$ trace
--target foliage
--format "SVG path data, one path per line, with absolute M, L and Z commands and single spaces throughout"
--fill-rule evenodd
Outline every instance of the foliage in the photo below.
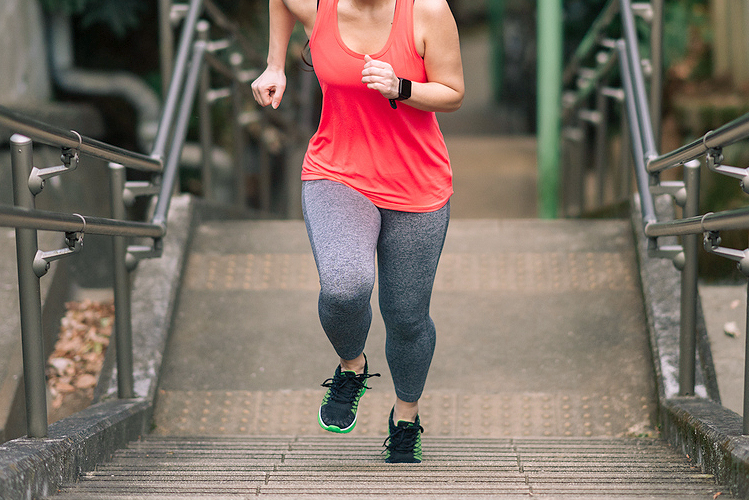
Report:
M 663 46 L 665 67 L 671 68 L 689 56 L 695 44 L 705 45 L 710 39 L 710 26 L 707 0 L 668 0 L 664 6 L 664 31 Z M 708 58 L 703 54 L 702 62 L 709 62 Z
M 140 15 L 148 8 L 148 0 L 41 0 L 41 4 L 48 13 L 61 13 L 74 16 L 80 16 L 81 25 L 85 28 L 97 24 L 103 24 L 110 28 L 113 33 L 119 37 L 123 37 L 129 30 L 137 28 L 140 22 Z

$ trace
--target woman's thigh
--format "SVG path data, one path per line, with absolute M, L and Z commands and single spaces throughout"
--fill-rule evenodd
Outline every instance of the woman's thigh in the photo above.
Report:
M 379 284 L 380 290 L 380 309 L 387 322 L 391 316 L 393 321 L 406 323 L 424 320 L 428 315 L 429 305 L 436 271 L 448 227 L 450 207 L 448 203 L 437 211 L 422 213 L 411 213 L 382 210 L 382 224 L 378 245 Z
M 342 184 L 326 180 L 316 180 L 303 182 L 303 206 L 305 221 L 312 249 L 318 269 L 322 289 L 324 293 L 344 294 L 368 288 L 370 294 L 374 284 L 376 247 L 380 229 L 380 214 L 377 208 L 365 197 L 356 191 Z

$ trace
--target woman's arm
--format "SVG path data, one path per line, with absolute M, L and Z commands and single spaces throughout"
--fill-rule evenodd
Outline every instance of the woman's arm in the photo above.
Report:
M 461 106 L 464 94 L 463 74 L 457 25 L 445 0 L 414 0 L 414 30 L 417 49 L 424 59 L 427 77 L 427 83 L 413 82 L 411 98 L 402 102 L 420 110 L 449 112 L 457 110 Z M 389 64 L 384 62 L 367 58 L 362 74 L 362 80 L 368 87 L 380 91 L 385 98 L 392 99 L 398 97 L 398 78 Z
M 309 34 L 313 26 L 315 10 L 310 10 L 309 5 L 316 6 L 316 0 L 269 0 L 269 19 L 270 29 L 267 68 L 252 84 L 253 97 L 262 106 L 272 105 L 275 110 L 280 104 L 286 87 L 285 64 L 290 37 L 297 20 L 301 20 Z

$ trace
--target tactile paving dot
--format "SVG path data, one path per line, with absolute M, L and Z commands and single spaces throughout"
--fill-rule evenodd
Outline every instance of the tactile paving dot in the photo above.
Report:
M 443 391 L 425 394 L 420 401 L 420 418 L 425 430 L 433 436 L 478 437 L 512 437 L 529 436 L 582 437 L 618 436 L 648 433 L 654 404 L 646 399 L 627 394 L 603 395 L 533 393 L 473 394 Z M 155 412 L 156 434 L 169 435 L 323 435 L 328 434 L 317 425 L 317 410 L 323 395 L 323 391 L 170 391 L 160 390 Z M 387 419 L 393 403 L 393 396 L 385 392 L 369 391 L 360 402 L 356 433 L 373 436 L 384 436 L 387 428 Z

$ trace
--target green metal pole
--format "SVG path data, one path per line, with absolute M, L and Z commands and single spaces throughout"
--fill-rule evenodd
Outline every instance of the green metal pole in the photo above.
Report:
M 559 194 L 560 136 L 563 37 L 562 28 L 563 19 L 562 12 L 562 0 L 538 0 L 537 9 L 537 34 L 538 44 L 537 67 L 537 91 L 538 179 L 538 214 L 540 218 L 556 218 Z

